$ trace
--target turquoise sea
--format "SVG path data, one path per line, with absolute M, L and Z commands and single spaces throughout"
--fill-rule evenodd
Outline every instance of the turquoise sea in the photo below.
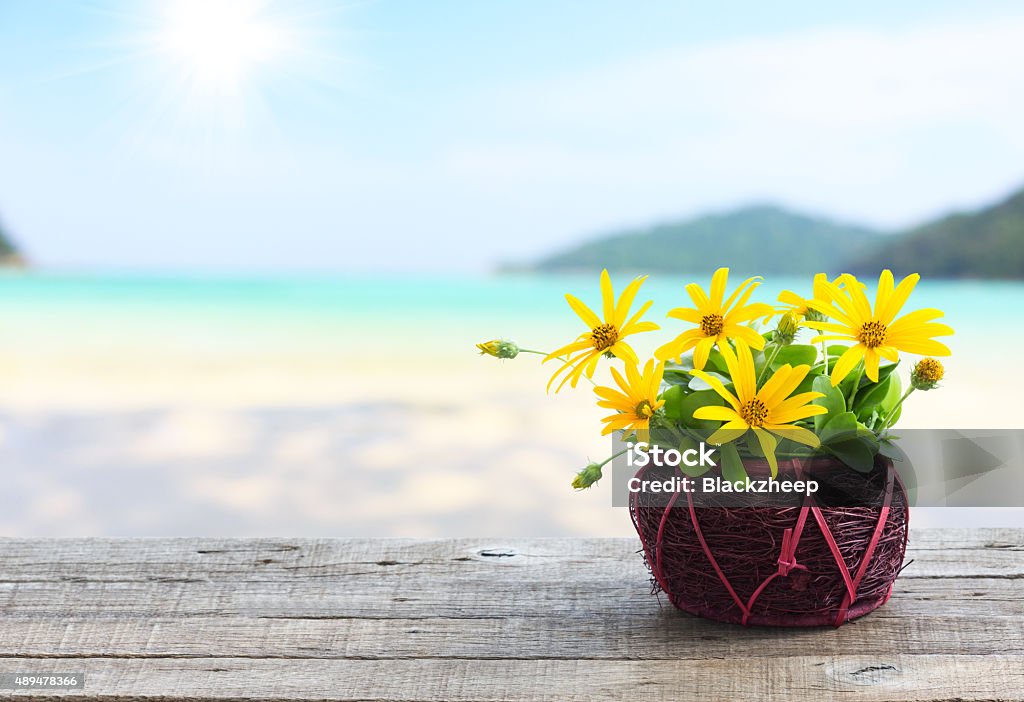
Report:
M 526 355 L 508 363 L 476 355 L 474 342 L 502 336 L 539 350 L 567 342 L 584 330 L 562 298 L 567 291 L 598 307 L 597 276 L 232 276 L 32 272 L 0 275 L 0 460 L 7 488 L 0 492 L 0 535 L 391 535 L 395 536 L 518 535 L 629 535 L 629 516 L 613 508 L 606 490 L 574 493 L 567 485 L 584 461 L 608 454 L 589 388 L 547 396 L 542 389 L 551 371 Z M 903 416 L 915 426 L 1020 427 L 1024 417 L 1019 401 L 1024 382 L 1016 352 L 1023 340 L 1024 284 L 1006 282 L 925 281 L 914 291 L 907 308 L 939 307 L 958 334 L 945 340 L 952 349 L 942 390 L 909 400 Z M 638 299 L 656 301 L 649 318 L 663 323 L 664 331 L 635 338 L 642 354 L 683 328 L 663 315 L 671 307 L 687 304 L 684 282 L 709 283 L 709 275 L 651 278 Z M 765 280 L 758 299 L 771 302 L 782 288 L 807 291 L 810 278 Z M 1022 516 L 957 513 L 958 524 L 1013 523 Z M 930 518 L 932 524 L 952 524 L 948 510 Z
M 260 346 L 270 347 L 309 343 L 393 354 L 395 339 L 420 348 L 419 353 L 447 352 L 478 339 L 504 334 L 530 344 L 560 340 L 580 325 L 562 298 L 569 291 L 595 307 L 599 305 L 596 276 L 372 276 L 320 277 L 105 274 L 95 275 L 33 273 L 0 275 L 0 312 L 5 320 L 0 337 L 5 346 L 43 344 L 75 339 L 88 344 L 133 342 L 164 343 L 186 349 L 192 343 L 196 350 Z M 1024 284 L 1014 282 L 926 281 L 919 284 L 906 308 L 937 307 L 946 311 L 946 321 L 959 332 L 950 345 L 968 348 L 993 342 L 996 328 L 999 338 L 1024 334 L 1018 323 L 1024 313 Z M 655 299 L 649 319 L 663 319 L 668 308 L 690 304 L 682 285 L 693 280 L 707 286 L 709 275 L 650 278 L 638 299 Z M 755 299 L 773 301 L 780 290 L 807 291 L 810 279 L 776 278 L 764 281 Z M 619 277 L 617 288 L 629 280 Z

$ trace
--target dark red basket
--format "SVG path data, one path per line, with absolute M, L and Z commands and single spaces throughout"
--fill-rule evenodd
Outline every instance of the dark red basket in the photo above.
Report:
M 852 506 L 826 506 L 808 498 L 798 507 L 696 505 L 692 494 L 674 493 L 669 500 L 646 493 L 633 493 L 630 504 L 631 516 L 643 546 L 643 555 L 653 577 L 655 591 L 664 591 L 673 605 L 689 613 L 717 621 L 742 624 L 787 627 L 839 625 L 870 612 L 887 601 L 904 560 L 910 513 L 905 488 L 890 460 L 879 457 L 871 474 L 855 473 L 836 460 L 828 457 L 780 463 L 780 479 L 795 479 L 829 470 L 829 483 L 841 486 L 846 480 L 846 496 L 860 489 L 864 498 Z M 637 473 L 637 478 L 656 479 L 671 477 L 673 468 L 647 467 Z M 767 463 L 757 460 L 744 463 L 751 477 L 767 475 Z

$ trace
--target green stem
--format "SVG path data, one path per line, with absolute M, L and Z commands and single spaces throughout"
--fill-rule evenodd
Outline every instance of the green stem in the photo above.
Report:
M 618 457 L 629 451 L 628 448 L 611 455 L 598 465 L 598 466 L 603 468 L 604 466 Z
M 884 431 L 889 428 L 890 423 L 906 399 L 914 392 L 915 389 L 912 385 L 902 396 L 883 420 L 882 426 L 880 431 Z
M 826 343 L 824 340 L 821 343 L 823 356 L 824 368 L 824 376 L 827 377 L 829 376 L 828 355 Z
M 660 415 L 657 419 L 657 423 L 662 427 L 667 429 L 673 433 L 677 440 L 682 440 L 688 437 L 688 434 L 681 430 L 671 421 L 666 417 Z
M 859 387 L 862 376 L 863 378 L 864 368 L 863 363 L 858 363 L 852 392 L 847 405 L 847 411 L 853 411 L 854 403 L 857 395 L 859 391 Z
M 760 386 L 761 381 L 766 371 L 770 368 L 771 364 L 775 359 L 782 348 L 782 344 L 776 344 L 771 358 L 766 358 L 765 364 L 758 375 L 755 386 Z
M 521 353 L 527 353 L 545 356 L 546 357 L 550 355 L 550 353 L 546 352 L 529 349 L 520 348 L 519 351 Z M 592 378 L 588 376 L 583 372 L 580 376 L 585 378 L 591 385 L 596 387 L 596 382 Z M 561 360 L 566 360 L 562 357 L 557 357 Z

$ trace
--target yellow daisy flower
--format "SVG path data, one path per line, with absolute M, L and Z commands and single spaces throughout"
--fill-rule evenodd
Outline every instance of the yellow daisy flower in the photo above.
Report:
M 752 355 L 746 344 L 739 342 L 735 354 L 727 344 L 720 348 L 727 365 L 735 391 L 735 395 L 727 389 L 720 380 L 700 370 L 690 372 L 705 381 L 727 402 L 728 406 L 707 406 L 698 408 L 693 415 L 696 419 L 717 420 L 726 422 L 707 439 L 708 443 L 719 445 L 735 440 L 752 430 L 756 436 L 771 466 L 773 476 L 777 474 L 777 466 L 775 457 L 776 435 L 816 448 L 821 444 L 818 438 L 812 431 L 792 423 L 812 416 L 827 413 L 826 407 L 807 404 L 823 395 L 817 392 L 807 392 L 791 396 L 810 370 L 808 364 L 792 367 L 788 364 L 780 366 L 759 390 Z
M 840 277 L 843 287 L 827 282 L 822 286 L 823 299 L 809 302 L 810 306 L 835 321 L 827 322 L 807 322 L 806 326 L 829 333 L 816 336 L 811 342 L 835 340 L 856 342 L 837 361 L 831 375 L 832 386 L 838 385 L 863 358 L 865 374 L 873 382 L 877 382 L 880 357 L 896 363 L 900 352 L 926 355 L 947 356 L 951 353 L 948 347 L 931 337 L 951 335 L 955 332 L 946 325 L 931 321 L 943 317 L 943 312 L 936 309 L 922 309 L 895 319 L 921 277 L 917 274 L 908 275 L 896 286 L 891 270 L 884 270 L 881 274 L 873 310 L 863 288 L 853 276 L 845 273 Z
M 815 274 L 812 290 L 813 298 L 805 298 L 794 292 L 787 290 L 782 291 L 777 298 L 784 306 L 780 311 L 792 313 L 802 317 L 806 317 L 809 310 L 808 303 L 814 299 L 822 300 L 824 293 L 823 284 L 828 281 L 827 276 L 823 273 Z
M 812 301 L 826 301 L 824 284 L 829 282 L 827 277 L 823 272 L 815 275 L 812 287 L 812 298 L 805 298 L 789 290 L 782 291 L 777 299 L 785 305 L 778 311 L 794 313 L 800 316 L 813 318 L 821 314 L 808 305 Z M 841 276 L 831 282 L 841 289 L 846 285 Z M 862 289 L 866 287 L 864 284 L 854 279 L 855 283 Z
M 749 326 L 744 324 L 761 317 L 771 317 L 775 310 L 766 303 L 748 303 L 750 296 L 760 283 L 760 278 L 747 278 L 723 303 L 728 277 L 729 269 L 722 267 L 713 274 L 709 297 L 698 284 L 690 284 L 685 287 L 694 304 L 695 308 L 674 308 L 668 315 L 700 326 L 685 332 L 655 351 L 655 356 L 660 360 L 677 359 L 681 354 L 694 349 L 694 368 L 703 370 L 713 346 L 717 344 L 720 350 L 727 346 L 726 340 L 741 340 L 753 348 L 760 349 L 764 346 L 764 338 Z
M 605 425 L 602 431 L 603 436 L 622 429 L 628 434 L 634 431 L 646 433 L 649 429 L 650 420 L 657 409 L 663 406 L 665 401 L 658 399 L 659 390 L 662 382 L 664 363 L 657 363 L 652 359 L 647 362 L 641 373 L 636 363 L 627 363 L 625 379 L 614 367 L 611 372 L 616 383 L 621 391 L 607 387 L 596 387 L 595 392 L 599 398 L 598 406 L 616 410 L 616 413 L 601 420 Z
M 603 320 L 582 302 L 571 294 L 565 296 L 570 306 L 591 330 L 580 335 L 574 342 L 552 352 L 545 357 L 544 362 L 555 359 L 563 360 L 563 364 L 550 379 L 547 388 L 550 392 L 551 386 L 560 375 L 565 374 L 557 388 L 556 393 L 568 382 L 575 387 L 584 371 L 588 377 L 592 377 L 601 355 L 611 354 L 635 365 L 639 362 L 633 348 L 622 339 L 630 335 L 660 329 L 653 322 L 641 322 L 640 319 L 652 304 L 652 300 L 644 303 L 636 314 L 630 316 L 630 308 L 641 285 L 646 280 L 646 276 L 636 277 L 624 290 L 616 303 L 612 284 L 607 270 L 603 270 L 600 277 L 603 307 Z

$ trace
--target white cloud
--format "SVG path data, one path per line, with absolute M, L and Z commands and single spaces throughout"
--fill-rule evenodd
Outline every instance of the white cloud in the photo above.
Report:
M 617 208 L 621 219 L 646 219 L 733 200 L 770 198 L 880 223 L 902 224 L 957 205 L 985 202 L 1024 178 L 1024 72 L 1024 16 L 962 24 L 935 24 L 890 32 L 838 29 L 679 48 L 637 57 L 575 75 L 562 75 L 481 95 L 470 109 L 476 121 L 493 123 L 492 136 L 461 145 L 449 165 L 460 175 L 496 180 L 504 187 L 559 187 L 571 209 L 574 192 L 600 182 L 618 185 L 622 198 L 595 204 L 605 216 Z

